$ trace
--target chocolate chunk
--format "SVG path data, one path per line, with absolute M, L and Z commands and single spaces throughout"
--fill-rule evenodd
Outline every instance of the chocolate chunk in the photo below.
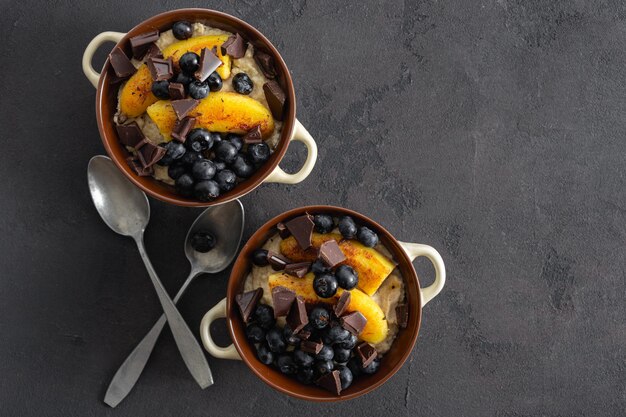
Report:
M 284 239 L 288 238 L 291 234 L 287 228 L 284 223 L 281 222 L 276 225 L 280 237 L 283 239 Z
M 189 99 L 185 99 L 173 101 L 172 100 L 171 104 L 176 114 L 178 120 L 184 119 L 194 108 L 198 106 L 199 100 L 194 99 L 190 98 Z
M 287 264 L 291 263 L 290 260 L 277 253 L 272 251 L 268 251 L 267 259 L 269 263 L 272 267 L 272 269 L 276 271 L 283 270 Z
M 243 136 L 243 142 L 247 144 L 260 143 L 262 142 L 262 138 L 260 125 L 256 125 Z
M 145 53 L 142 59 L 148 59 L 154 57 L 159 58 L 163 58 L 162 52 L 159 48 L 155 43 L 151 43 Z
M 116 125 L 116 128 L 120 142 L 126 146 L 134 147 L 140 142 L 144 139 L 144 135 L 136 122 L 131 123 L 126 125 Z
M 340 318 L 342 327 L 350 332 L 356 336 L 360 335 L 364 328 L 367 322 L 366 318 L 363 314 L 358 311 L 353 312 Z
M 254 58 L 256 62 L 260 68 L 265 77 L 269 79 L 274 79 L 277 75 L 275 70 L 274 61 L 272 56 L 258 49 L 255 49 L 254 54 Z
M 286 265 L 284 270 L 287 274 L 301 278 L 305 276 L 309 270 L 312 262 L 301 262 L 299 263 L 293 263 Z
M 126 78 L 135 73 L 136 69 L 124 52 L 118 47 L 115 47 L 109 55 L 109 61 L 117 77 Z
M 213 51 L 208 48 L 203 48 L 201 52 L 200 63 L 199 69 L 194 74 L 195 78 L 202 82 L 203 82 L 223 63 L 216 55 Z
M 140 149 L 145 145 L 147 144 L 151 144 L 151 143 L 148 139 L 144 137 L 141 141 L 137 143 L 134 147 L 136 151 Z
M 300 247 L 304 250 L 309 249 L 312 245 L 311 240 L 314 224 L 312 216 L 308 214 L 306 214 L 295 218 L 285 223 L 286 227 L 294 237 Z
M 310 338 L 312 334 L 311 331 L 303 329 L 296 335 L 297 337 L 304 341 L 306 341 Z
M 281 286 L 277 286 L 272 289 L 272 298 L 274 313 L 275 318 L 288 315 L 291 307 L 296 297 L 296 293 L 288 288 Z
M 151 44 L 159 39 L 159 33 L 158 29 L 153 31 L 149 32 L 135 36 L 130 38 L 130 42 L 132 51 L 135 58 L 140 59 L 144 56 L 150 47 L 150 43 Z
M 277 120 L 283 120 L 283 112 L 286 99 L 286 96 L 282 88 L 275 80 L 271 80 L 263 85 L 263 88 L 267 102 L 269 106 L 273 116 Z
M 409 313 L 407 304 L 398 304 L 395 309 L 396 315 L 396 320 L 400 328 L 406 328 L 408 324 L 408 313 Z
M 165 149 L 159 146 L 154 145 L 150 143 L 147 143 L 138 150 L 137 155 L 140 161 L 145 168 L 153 166 L 157 162 L 165 155 L 166 151 Z
M 181 100 L 185 98 L 185 89 L 183 84 L 181 83 L 170 83 L 168 87 L 168 90 L 170 97 L 171 100 Z
M 286 320 L 291 328 L 293 333 L 297 333 L 305 327 L 308 323 L 308 316 L 305 303 L 304 298 L 298 295 L 295 300 L 292 304 Z
M 316 381 L 316 384 L 321 387 L 337 395 L 339 395 L 341 391 L 340 370 L 333 370 L 333 371 L 322 376 Z
M 154 172 L 154 170 L 152 166 L 145 168 L 136 157 L 128 157 L 127 162 L 132 169 L 134 170 L 137 175 L 142 176 L 151 176 Z
M 323 347 L 323 343 L 319 341 L 303 340 L 300 345 L 300 349 L 305 352 L 308 353 L 316 355 L 320 352 Z
M 153 81 L 158 81 L 171 79 L 173 75 L 173 65 L 172 58 L 164 59 L 152 57 L 145 62 L 151 74 Z
M 243 320 L 246 324 L 248 322 L 257 304 L 261 298 L 263 294 L 263 289 L 259 287 L 259 288 L 251 291 L 236 295 L 235 300 L 239 308 Z
M 186 117 L 181 120 L 176 120 L 173 130 L 171 134 L 172 138 L 182 143 L 184 143 L 186 139 L 188 133 L 192 130 L 196 123 L 196 119 L 192 117 Z
M 221 46 L 222 54 L 227 54 L 235 58 L 242 58 L 245 54 L 247 48 L 245 40 L 238 33 L 230 36 Z
M 364 342 L 359 345 L 356 348 L 357 353 L 361 361 L 363 369 L 368 366 L 376 359 L 378 353 L 375 348 L 368 343 Z
M 349 306 L 351 298 L 351 292 L 349 291 L 343 291 L 340 296 L 336 303 L 333 307 L 334 312 L 337 317 L 341 317 Z
M 322 261 L 330 268 L 334 267 L 347 259 L 338 244 L 334 239 L 330 240 L 325 242 L 320 246 L 319 252 L 319 256 Z

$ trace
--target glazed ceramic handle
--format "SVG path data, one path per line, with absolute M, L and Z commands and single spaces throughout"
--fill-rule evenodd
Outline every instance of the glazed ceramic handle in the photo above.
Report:
M 422 244 L 399 242 L 402 247 L 408 256 L 412 261 L 421 256 L 428 258 L 432 263 L 435 270 L 435 280 L 430 286 L 421 289 L 422 299 L 422 307 L 424 306 L 436 296 L 440 293 L 444 286 L 446 278 L 445 266 L 442 258 L 436 250 L 430 246 Z
M 232 344 L 225 348 L 217 345 L 213 340 L 210 333 L 210 324 L 217 319 L 226 317 L 226 298 L 224 298 L 210 310 L 206 313 L 201 322 L 200 329 L 200 335 L 205 348 L 212 356 L 222 359 L 242 360 L 236 349 Z
M 97 88 L 100 76 L 100 74 L 92 67 L 92 58 L 98 48 L 105 42 L 113 42 L 117 44 L 125 35 L 125 33 L 113 32 L 107 31 L 109 32 L 103 32 L 93 38 L 91 42 L 87 46 L 83 54 L 82 65 L 83 71 L 88 80 L 92 83 L 95 88 Z
M 315 165 L 317 158 L 317 146 L 313 138 L 300 122 L 296 118 L 294 132 L 290 141 L 299 141 L 305 144 L 308 153 L 305 161 L 301 169 L 296 174 L 288 174 L 277 165 L 274 170 L 263 182 L 272 183 L 296 184 L 301 182 L 308 177 Z

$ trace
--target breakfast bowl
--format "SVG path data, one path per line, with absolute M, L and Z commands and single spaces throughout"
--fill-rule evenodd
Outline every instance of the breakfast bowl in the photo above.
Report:
M 402 367 L 414 347 L 419 331 L 423 307 L 442 290 L 445 282 L 445 268 L 442 258 L 434 248 L 422 244 L 401 242 L 380 225 L 364 215 L 348 209 L 331 206 L 309 206 L 290 210 L 268 221 L 252 235 L 236 259 L 228 283 L 226 297 L 207 312 L 201 322 L 200 335 L 206 350 L 216 358 L 242 360 L 254 374 L 274 389 L 300 399 L 321 402 L 341 401 L 355 398 L 370 392 L 382 385 Z M 422 289 L 412 262 L 422 255 L 433 264 L 435 274 L 434 283 Z M 211 322 L 224 317 L 233 344 L 227 347 L 218 346 L 211 337 Z M 283 334 L 282 345 L 276 350 L 272 334 Z M 329 360 L 319 360 L 326 344 L 331 347 Z M 329 274 L 337 278 L 339 285 L 323 285 Z M 358 281 L 346 281 L 346 270 Z M 318 321 L 320 310 L 326 317 L 324 322 Z M 307 366 L 315 369 L 301 371 Z M 263 315 L 269 311 L 275 316 Z M 289 306 L 283 301 L 290 298 Z
M 87 45 L 81 65 L 86 76 L 96 89 L 96 116 L 100 135 L 107 153 L 128 179 L 152 197 L 175 205 L 195 207 L 217 205 L 243 196 L 263 183 L 298 184 L 311 173 L 317 158 L 317 147 L 312 137 L 296 118 L 296 99 L 291 75 L 282 57 L 269 40 L 254 27 L 235 17 L 216 11 L 204 9 L 182 9 L 165 12 L 145 20 L 126 33 L 102 32 Z M 292 141 L 301 141 L 307 149 L 307 156 L 301 168 L 293 174 L 283 171 L 279 165 Z M 203 164 L 204 171 L 188 168 L 181 161 L 164 167 L 186 150 L 190 167 L 194 162 L 190 149 L 204 158 L 218 158 Z M 92 58 L 98 48 L 106 42 L 116 43 L 99 74 L 93 67 Z M 220 183 L 217 192 L 199 192 L 194 181 Z M 222 183 L 216 179 L 221 170 L 235 170 L 235 180 L 224 174 Z M 204 140 L 198 149 L 188 139 L 192 133 Z M 231 150 L 234 146 L 235 154 L 226 153 L 230 161 L 217 153 L 223 149 Z M 182 62 L 184 54 L 195 57 L 195 63 Z M 191 184 L 185 184 L 180 175 L 191 177 Z M 141 135 L 129 145 L 129 136 Z M 218 144 L 225 138 L 233 145 Z M 211 67 L 216 60 L 220 68 Z

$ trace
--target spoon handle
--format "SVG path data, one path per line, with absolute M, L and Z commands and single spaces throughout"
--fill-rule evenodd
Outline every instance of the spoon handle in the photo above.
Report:
M 213 384 L 213 380 L 211 372 L 205 356 L 197 340 L 178 311 L 174 303 L 171 299 L 162 285 L 147 255 L 143 241 L 143 237 L 141 236 L 135 239 L 140 253 L 158 296 L 178 348 L 185 363 L 194 378 L 201 388 L 205 388 Z
M 166 317 L 163 313 L 156 323 L 124 361 L 115 374 L 109 385 L 105 395 L 104 402 L 111 407 L 116 407 L 130 392 L 135 385 L 144 369 L 160 335 L 167 321 Z M 174 298 L 172 302 L 177 303 L 184 294 L 191 283 L 198 274 L 197 270 L 192 270 Z

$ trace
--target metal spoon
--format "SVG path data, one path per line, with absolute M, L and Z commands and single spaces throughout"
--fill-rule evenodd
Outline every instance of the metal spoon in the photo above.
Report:
M 191 264 L 191 269 L 190 273 L 173 300 L 176 304 L 194 279 L 202 273 L 216 273 L 221 271 L 229 265 L 237 254 L 243 233 L 244 219 L 244 209 L 238 199 L 225 204 L 208 208 L 200 214 L 191 226 L 185 239 L 184 250 L 187 257 Z M 165 315 L 161 317 L 147 334 L 126 359 L 115 374 L 106 392 L 104 402 L 112 407 L 117 406 L 129 393 L 136 383 L 147 362 L 166 321 Z M 208 231 L 216 237 L 217 243 L 214 249 L 206 253 L 201 253 L 194 250 L 191 245 L 191 238 L 197 231 Z
M 143 238 L 143 234 L 150 218 L 150 207 L 146 195 L 123 176 L 108 157 L 96 156 L 90 160 L 88 167 L 88 183 L 93 201 L 100 215 L 106 224 L 115 232 L 122 235 L 132 237 L 136 243 L 146 268 L 154 286 L 181 355 L 189 371 L 201 387 L 205 388 L 213 384 L 213 379 L 205 356 L 198 342 L 162 285 L 146 253 Z

